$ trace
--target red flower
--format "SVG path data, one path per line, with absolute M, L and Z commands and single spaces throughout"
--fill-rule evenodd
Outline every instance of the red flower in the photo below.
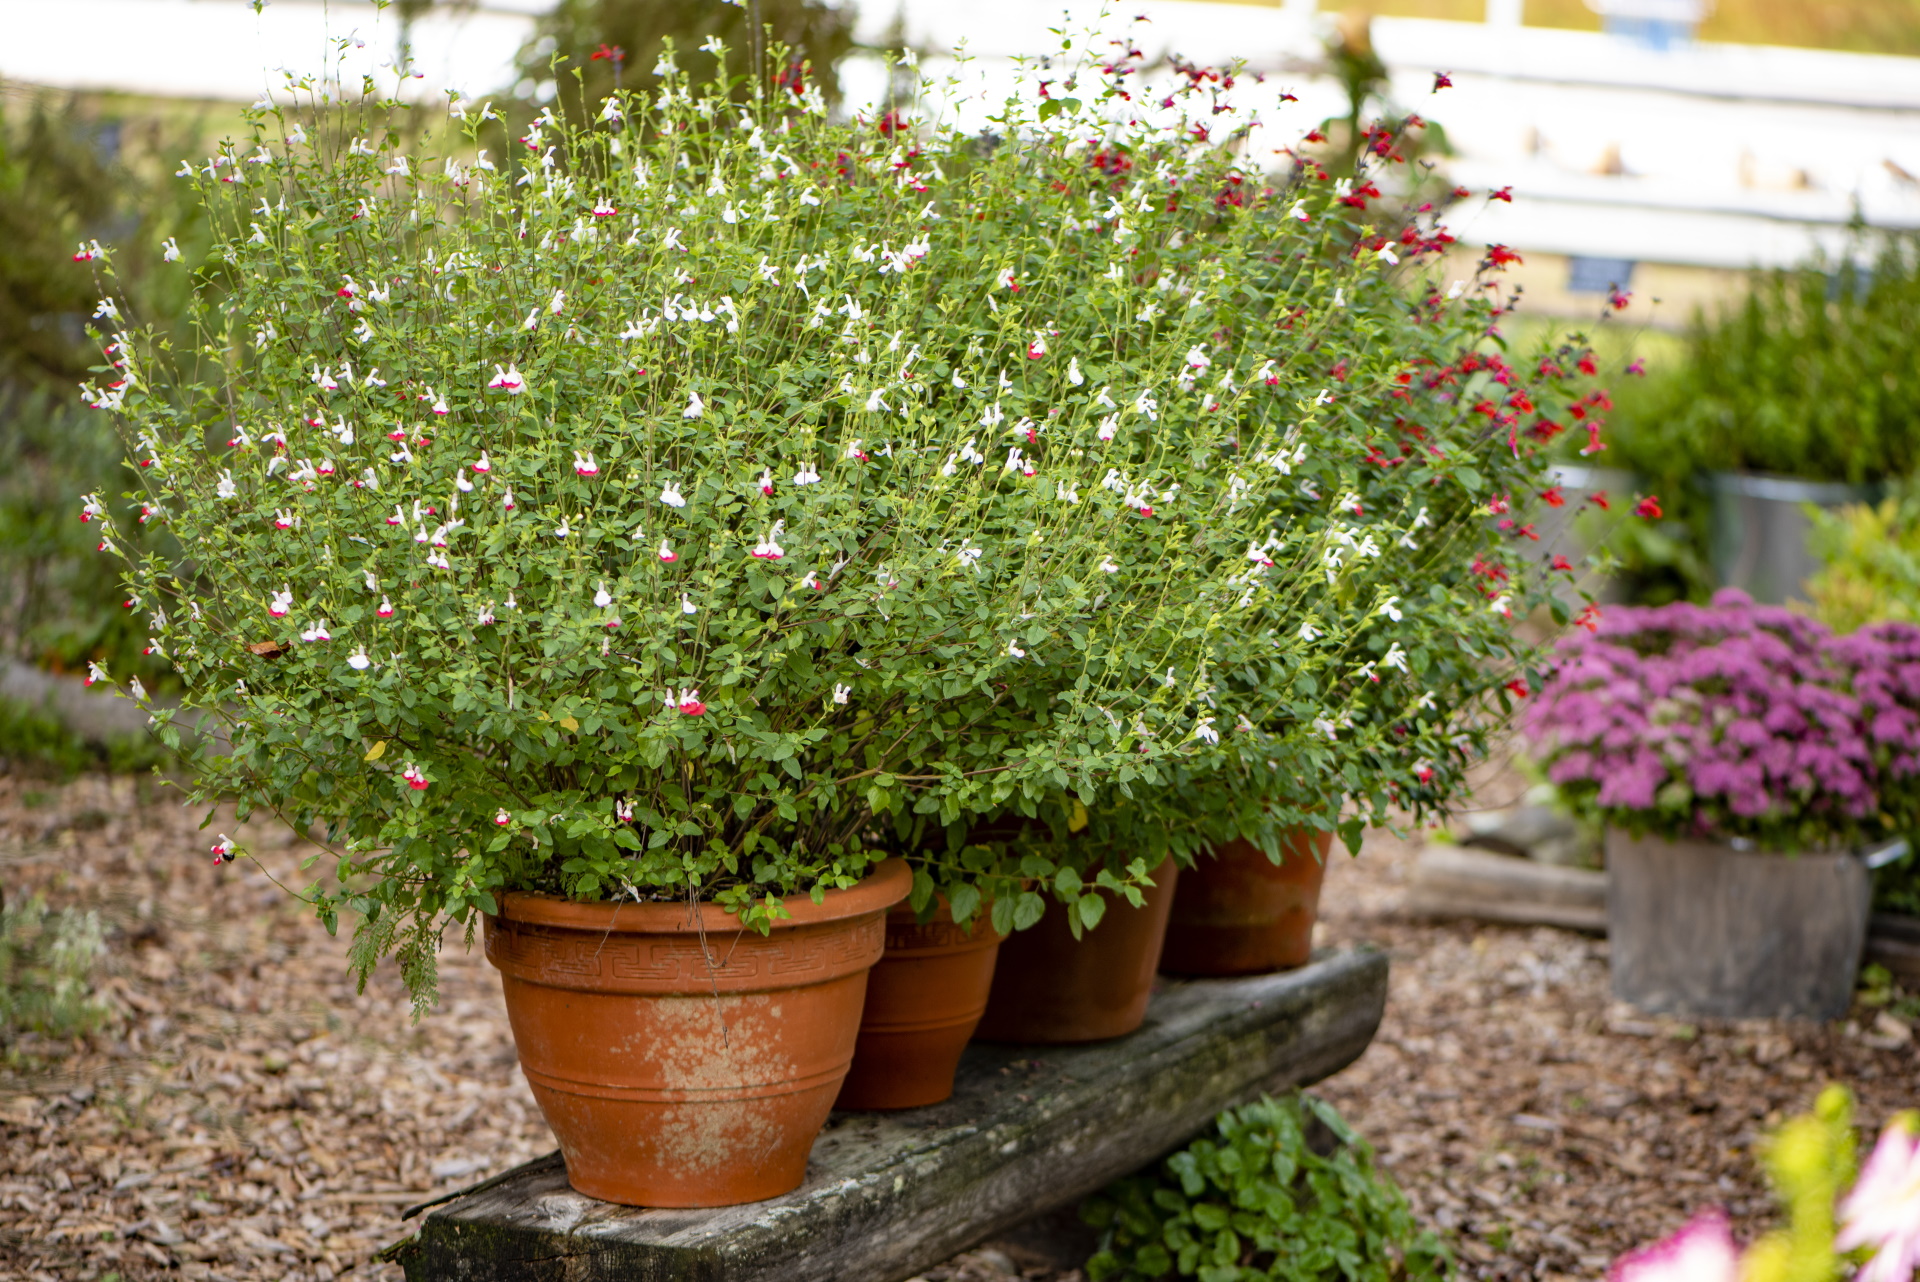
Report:
M 1453 87 L 1453 82 L 1449 72 L 1435 72 L 1432 92 L 1437 94 L 1441 89 Z
M 1648 519 L 1659 519 L 1664 515 L 1656 496 L 1647 496 L 1640 499 L 1634 509 L 1634 515 Z
M 1631 292 L 1623 291 L 1616 288 L 1609 292 L 1609 304 L 1616 311 L 1625 309 L 1629 305 L 1631 298 Z
M 1469 189 L 1462 187 L 1454 187 L 1451 194 L 1454 199 L 1465 199 L 1471 195 Z
M 1315 129 L 1306 134 L 1303 141 L 1307 143 L 1323 143 L 1327 141 L 1327 136 L 1319 130 Z
M 1565 555 L 1555 555 L 1551 562 L 1550 570 L 1557 571 L 1573 572 L 1574 567 Z
M 1597 366 L 1592 353 L 1590 352 L 1583 355 L 1579 360 L 1577 366 L 1581 373 L 1590 376 L 1597 375 Z
M 1511 185 L 1489 192 L 1489 199 L 1501 201 L 1507 203 L 1512 203 Z
M 1601 611 L 1596 603 L 1588 602 L 1575 620 L 1574 624 L 1591 632 L 1597 632 L 1601 615 Z
M 1540 497 L 1551 507 L 1557 508 L 1565 505 L 1565 498 L 1561 487 L 1557 485 L 1541 492 Z
M 602 42 L 596 51 L 590 54 L 590 61 L 609 60 L 617 64 L 624 63 L 625 53 L 623 48 Z
M 1603 510 L 1610 510 L 1610 504 L 1606 490 L 1597 490 L 1586 500 L 1594 504 Z
M 1531 523 L 1519 527 L 1515 534 L 1523 536 L 1533 541 L 1539 541 L 1539 536 L 1535 531 L 1534 527 Z
M 1502 245 L 1491 245 L 1488 249 L 1486 259 L 1487 263 L 1496 268 L 1501 268 L 1511 263 L 1524 263 L 1523 257 Z
M 1645 376 L 1645 361 L 1641 359 L 1636 359 L 1627 366 L 1626 373 L 1635 376 Z
M 1505 688 L 1510 691 L 1516 696 L 1523 699 L 1529 696 L 1530 690 L 1524 679 L 1516 678 L 1505 683 Z

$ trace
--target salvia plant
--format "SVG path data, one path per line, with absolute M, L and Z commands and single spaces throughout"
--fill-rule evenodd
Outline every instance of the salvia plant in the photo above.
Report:
M 1562 642 L 1550 676 L 1523 722 L 1552 780 L 1580 811 L 1631 830 L 1673 837 L 1749 840 L 1771 850 L 1840 849 L 1911 830 L 1920 771 L 1920 626 L 1886 622 L 1837 638 L 1823 624 L 1784 608 L 1755 605 L 1737 589 L 1723 589 L 1709 607 L 1686 604 L 1610 611 L 1593 634 Z
M 1071 827 L 1159 804 L 1174 780 L 1217 780 L 1228 798 L 1316 796 L 1319 815 L 1435 805 L 1455 789 L 1493 711 L 1526 688 L 1510 621 L 1541 601 L 1523 509 L 1543 484 L 1538 450 L 1591 354 L 1570 343 L 1523 372 L 1502 357 L 1497 290 L 1403 275 L 1449 240 L 1426 213 L 1389 213 L 1368 179 L 1341 182 L 1286 152 L 1264 176 L 1217 108 L 1231 77 L 1202 72 L 1149 95 L 1138 56 L 1120 41 L 1100 57 L 1025 82 L 980 136 L 926 117 L 837 120 L 778 48 L 744 104 L 722 74 L 702 82 L 662 56 L 656 93 L 605 97 L 591 120 L 546 110 L 505 155 L 488 154 L 489 111 L 458 102 L 429 130 L 394 102 L 305 81 L 252 111 L 253 136 L 182 168 L 219 235 L 199 274 L 196 344 L 174 348 L 102 300 L 107 363 L 85 397 L 126 427 L 138 486 L 125 501 L 88 500 L 105 549 L 129 556 L 129 596 L 198 708 L 227 727 L 197 758 L 197 793 L 323 831 L 339 858 L 337 884 L 305 890 L 327 923 L 352 910 L 361 975 L 391 951 L 424 1003 L 443 926 L 497 909 L 500 891 L 713 899 L 764 928 L 786 895 L 850 884 L 887 853 L 917 857 L 916 903 L 943 889 L 962 918 L 988 900 L 1001 929 L 1036 921 L 1048 891 L 1091 926 L 1108 891 L 1136 888 L 1147 863 L 1091 840 L 968 845 L 978 823 L 1009 814 Z M 123 529 L 164 522 L 181 553 L 135 552 Z M 1287 814 L 1237 800 L 1220 808 L 1254 830 Z

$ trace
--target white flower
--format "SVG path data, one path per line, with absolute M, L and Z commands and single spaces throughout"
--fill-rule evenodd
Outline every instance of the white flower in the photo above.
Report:
M 1433 692 L 1429 690 L 1422 693 L 1422 694 L 1415 704 L 1415 710 L 1433 710 L 1436 706 L 1436 701 Z
M 272 594 L 269 606 L 269 613 L 272 617 L 279 618 L 284 617 L 290 612 L 293 596 L 289 587 L 283 585 L 282 591 Z
M 803 465 L 795 475 L 792 482 L 796 485 L 808 485 L 818 483 L 821 479 L 819 474 L 807 465 Z
M 603 580 L 599 584 L 593 599 L 593 603 L 596 608 L 604 609 L 612 605 L 613 599 L 609 593 Z
M 174 238 L 169 237 L 163 243 L 163 261 L 170 263 L 180 261 L 182 254 Z
M 320 619 L 301 632 L 300 636 L 303 641 L 310 643 L 329 641 L 331 637 L 325 619 Z
M 356 647 L 346 660 L 349 667 L 356 671 L 364 671 L 371 665 L 371 661 L 363 646 Z
M 492 601 L 478 609 L 476 616 L 476 625 L 481 626 L 493 625 L 496 621 L 496 617 L 492 607 Z
M 1381 665 L 1399 670 L 1404 673 L 1409 671 L 1406 656 L 1400 645 L 1396 641 L 1380 661 Z
M 1390 243 L 1381 245 L 1376 254 L 1378 259 L 1388 265 L 1396 265 L 1400 262 Z
M 682 614 L 691 616 L 698 613 L 698 608 L 692 601 L 688 593 L 683 592 L 681 604 Z
M 1118 572 L 1121 567 L 1110 558 L 1103 560 L 1099 567 L 1102 572 L 1109 574 L 1113 574 Z
M 686 500 L 678 487 L 671 483 L 665 483 L 659 495 L 659 501 L 668 506 L 676 508 L 685 508 Z
M 1875 1254 L 1855 1275 L 1855 1282 L 1909 1282 L 1920 1265 L 1920 1123 L 1910 1114 L 1893 1119 L 1884 1130 L 1853 1188 L 1839 1203 L 1841 1226 L 1834 1245 L 1843 1253 L 1862 1247 L 1874 1248 Z
M 769 561 L 781 559 L 784 555 L 784 549 L 777 540 L 784 527 L 784 521 L 776 521 L 765 538 L 754 546 L 750 553 L 752 557 Z
M 1379 612 L 1385 615 L 1394 622 L 1400 622 L 1403 618 L 1403 613 L 1397 606 L 1398 599 L 1396 595 L 1384 599 L 1377 608 Z
M 687 405 L 683 410 L 682 415 L 684 419 L 699 419 L 704 415 L 705 403 L 697 392 L 692 392 Z
M 90 686 L 98 681 L 110 680 L 106 668 L 97 662 L 90 662 L 88 666 L 88 673 L 83 684 Z
M 1067 375 L 1069 383 L 1075 386 L 1081 386 L 1085 381 L 1084 376 L 1078 364 L 1077 355 L 1070 359 Z
M 1330 741 L 1337 741 L 1337 735 L 1338 727 L 1329 719 L 1322 717 L 1314 720 L 1312 724 L 1314 730 L 1322 734 Z
M 223 470 L 216 488 L 217 497 L 224 500 L 229 500 L 237 498 L 237 488 L 230 470 Z
M 833 701 L 836 705 L 848 705 L 851 685 L 835 683 Z
M 563 515 L 561 522 L 553 531 L 555 537 L 563 539 L 570 537 L 572 530 L 569 518 Z
M 1027 652 L 1018 645 L 1017 640 L 1009 640 L 1007 647 L 1007 653 L 1010 657 L 1017 658 L 1022 658 L 1026 657 Z
M 1200 719 L 1196 724 L 1193 732 L 1195 737 L 1211 745 L 1218 745 L 1220 737 L 1218 731 L 1214 728 L 1212 716 L 1207 716 Z
M 1299 638 L 1305 642 L 1311 642 L 1317 640 L 1321 635 L 1320 631 L 1314 627 L 1311 619 L 1303 621 L 1298 631 Z
M 658 559 L 664 563 L 671 563 L 677 561 L 678 557 L 676 552 L 672 549 L 667 538 L 663 537 L 657 553 Z
M 956 556 L 962 567 L 969 569 L 977 569 L 977 563 L 983 555 L 983 549 L 971 546 L 970 539 L 963 542 L 962 546 L 956 551 Z

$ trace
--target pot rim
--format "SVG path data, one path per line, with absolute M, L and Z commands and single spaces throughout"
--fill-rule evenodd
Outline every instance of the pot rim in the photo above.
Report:
M 578 902 L 530 892 L 504 892 L 499 898 L 499 920 L 515 924 L 625 933 L 687 933 L 742 930 L 736 913 L 703 901 L 693 911 L 686 903 Z M 905 861 L 896 857 L 882 861 L 855 887 L 827 890 L 818 905 L 805 893 L 783 899 L 789 917 L 772 922 L 773 931 L 832 922 L 885 911 L 908 895 L 914 879 Z

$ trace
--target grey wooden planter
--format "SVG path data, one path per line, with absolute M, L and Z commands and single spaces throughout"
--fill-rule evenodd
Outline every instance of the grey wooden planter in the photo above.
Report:
M 1795 1017 L 1829 1020 L 1849 1009 L 1866 936 L 1872 883 L 1865 863 L 1851 852 L 1788 855 L 1743 851 L 1715 842 L 1636 838 L 1611 830 L 1607 837 L 1608 914 L 1613 996 L 1646 1011 L 1696 1017 Z
M 1756 474 L 1710 473 L 1706 479 L 1713 498 L 1712 549 L 1716 572 L 1722 585 L 1739 587 L 1758 601 L 1772 603 L 1804 599 L 1804 583 L 1822 568 L 1807 546 L 1812 526 L 1803 508 L 1807 503 L 1824 508 L 1877 501 L 1884 487 L 1815 482 L 1797 478 Z

